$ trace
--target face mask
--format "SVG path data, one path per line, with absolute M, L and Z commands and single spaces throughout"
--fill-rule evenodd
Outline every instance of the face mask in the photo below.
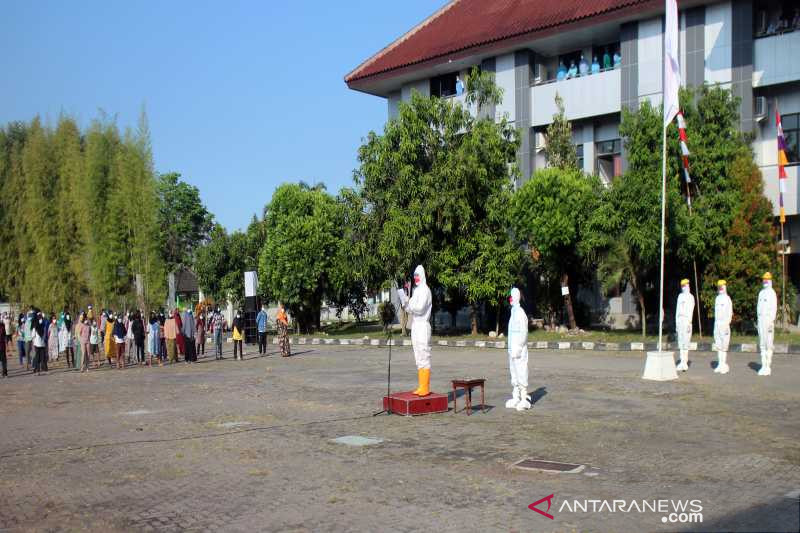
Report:
M 414 277 L 414 279 L 415 285 L 419 285 L 421 283 L 421 279 L 420 276 L 415 274 Z

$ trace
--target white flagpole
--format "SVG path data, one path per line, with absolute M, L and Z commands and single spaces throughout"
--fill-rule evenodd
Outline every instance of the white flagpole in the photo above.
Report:
M 659 298 L 659 317 L 658 340 L 658 352 L 662 352 L 662 332 L 664 316 L 664 306 L 663 302 L 664 290 L 664 263 L 665 241 L 665 216 L 666 194 L 666 131 L 667 127 L 664 124 L 662 139 L 662 179 L 661 202 L 661 224 L 660 247 L 660 275 Z

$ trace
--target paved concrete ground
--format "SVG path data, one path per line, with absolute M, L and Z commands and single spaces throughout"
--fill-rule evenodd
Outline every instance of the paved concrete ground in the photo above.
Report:
M 772 377 L 756 377 L 756 356 L 735 353 L 728 376 L 714 375 L 709 355 L 695 357 L 691 371 L 672 383 L 641 381 L 642 354 L 598 352 L 531 352 L 531 388 L 537 399 L 533 409 L 522 414 L 503 408 L 508 392 L 505 350 L 434 347 L 432 386 L 446 392 L 451 377 L 486 376 L 488 413 L 450 413 L 420 417 L 372 416 L 385 389 L 386 347 L 295 346 L 296 356 L 285 360 L 275 353 L 242 362 L 201 359 L 200 364 L 157 368 L 104 369 L 86 374 L 56 370 L 39 377 L 20 374 L 15 361 L 11 363 L 12 377 L 0 382 L 0 530 L 190 531 L 696 531 L 798 531 L 799 501 L 786 495 L 800 488 L 799 356 L 775 356 Z M 570 512 L 562 508 L 564 500 L 701 500 L 703 524 L 662 524 L 663 512 Z M 551 474 L 513 469 L 509 465 L 525 457 L 567 461 L 588 465 L 580 474 Z M 394 348 L 394 390 L 412 389 L 415 376 L 410 348 Z M 383 439 L 381 444 L 355 448 L 330 441 L 346 434 Z M 553 520 L 528 509 L 528 505 L 551 494 Z

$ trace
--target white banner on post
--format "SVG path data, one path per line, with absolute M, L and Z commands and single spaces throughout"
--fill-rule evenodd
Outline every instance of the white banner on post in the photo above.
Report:
M 258 284 L 257 273 L 254 271 L 248 271 L 244 273 L 245 291 L 245 297 L 253 297 L 257 295 L 258 288 Z

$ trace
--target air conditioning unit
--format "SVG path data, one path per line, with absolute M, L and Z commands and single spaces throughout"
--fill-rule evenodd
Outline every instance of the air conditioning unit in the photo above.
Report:
M 764 121 L 767 117 L 768 112 L 767 109 L 767 98 L 763 96 L 759 96 L 754 98 L 754 110 L 753 117 L 755 121 L 760 122 Z
M 546 135 L 542 132 L 536 132 L 534 137 L 535 143 L 535 149 L 537 152 L 541 151 L 545 148 L 546 142 Z

